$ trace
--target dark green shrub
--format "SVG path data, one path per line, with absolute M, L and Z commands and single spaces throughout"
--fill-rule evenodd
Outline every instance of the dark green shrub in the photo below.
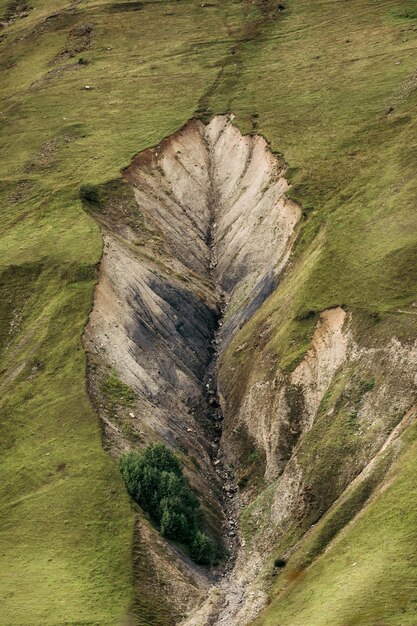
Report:
M 193 559 L 196 563 L 203 564 L 210 564 L 213 558 L 213 546 L 209 539 L 205 533 L 199 530 L 197 530 L 194 536 L 191 546 L 190 552 Z
M 161 519 L 160 528 L 162 535 L 169 539 L 177 540 L 186 544 L 189 533 L 189 523 L 185 514 L 181 512 L 180 507 L 172 507 L 168 505 L 164 507 Z
M 192 491 L 183 475 L 180 462 L 170 450 L 162 444 L 152 444 L 140 453 L 130 452 L 122 456 L 119 461 L 119 466 L 130 495 L 143 509 L 157 525 L 162 535 L 169 539 L 175 540 L 188 546 L 192 558 L 198 563 L 207 564 L 211 563 L 213 556 L 213 546 L 207 536 L 202 530 L 201 512 L 199 502 L 196 496 Z
M 98 205 L 100 202 L 100 191 L 98 186 L 89 184 L 87 185 L 82 185 L 80 188 L 80 196 L 81 200 L 93 204 Z

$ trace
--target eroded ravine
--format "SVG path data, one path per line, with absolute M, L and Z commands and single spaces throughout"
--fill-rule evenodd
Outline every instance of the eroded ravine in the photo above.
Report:
M 284 164 L 272 154 L 265 140 L 258 136 L 243 136 L 228 116 L 217 116 L 207 126 L 195 119 L 156 147 L 138 154 L 122 175 L 134 191 L 135 201 L 126 200 L 125 195 L 110 194 L 103 207 L 93 212 L 103 230 L 104 248 L 94 306 L 85 335 L 85 343 L 89 356 L 89 390 L 102 420 L 104 445 L 114 457 L 126 449 L 162 439 L 182 455 L 187 475 L 202 499 L 213 534 L 220 531 L 227 548 L 226 564 L 214 573 L 225 576 L 219 585 L 225 587 L 239 547 L 237 488 L 221 441 L 223 416 L 217 390 L 217 362 L 233 335 L 253 314 L 277 284 L 278 277 L 288 258 L 301 210 L 284 195 L 287 188 Z M 161 582 L 172 597 L 172 610 L 178 622 L 203 602 L 215 580 L 174 551 L 168 557 L 176 571 Z M 216 623 L 221 603 L 217 597 L 217 607 L 204 607 L 208 623 Z M 123 384 L 134 391 L 125 403 Z M 110 387 L 115 398 L 108 391 L 108 379 L 121 381 Z

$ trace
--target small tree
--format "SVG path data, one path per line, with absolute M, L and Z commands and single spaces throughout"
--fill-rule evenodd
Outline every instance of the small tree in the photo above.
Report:
M 135 501 L 139 502 L 141 493 L 141 470 L 138 455 L 130 452 L 122 456 L 119 460 L 119 467 L 125 482 L 128 492 Z
M 211 563 L 213 558 L 213 546 L 209 539 L 205 533 L 199 530 L 197 530 L 194 536 L 191 546 L 190 554 L 193 559 L 196 563 L 203 564 L 207 565 Z
M 186 516 L 181 512 L 168 504 L 164 509 L 161 520 L 161 534 L 167 538 L 176 540 L 184 543 L 187 541 L 189 529 L 189 525 Z
M 160 471 L 171 472 L 178 476 L 182 476 L 182 470 L 180 462 L 174 454 L 163 444 L 151 444 L 146 448 L 141 457 L 143 464 L 156 468 Z

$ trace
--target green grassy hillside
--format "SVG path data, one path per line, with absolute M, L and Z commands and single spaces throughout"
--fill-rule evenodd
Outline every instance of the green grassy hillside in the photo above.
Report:
M 232 111 L 244 132 L 261 132 L 289 164 L 294 197 L 304 209 L 293 271 L 236 340 L 248 342 L 247 354 L 230 372 L 230 385 L 245 379 L 247 363 L 256 347 L 257 328 L 266 324 L 272 329 L 269 347 L 289 369 L 305 351 L 315 324 L 301 317 L 335 305 L 344 305 L 357 314 L 359 333 L 376 341 L 396 334 L 405 341 L 416 337 L 417 320 L 410 306 L 417 298 L 416 136 L 417 82 L 417 10 L 412 0 L 286 1 L 284 11 L 273 1 L 224 0 L 207 4 L 194 0 L 126 2 L 29 0 L 29 10 L 0 30 L 1 122 L 0 371 L 2 510 L 0 521 L 0 624 L 11 625 L 116 624 L 127 615 L 132 601 L 132 512 L 116 468 L 101 448 L 99 424 L 88 399 L 81 337 L 91 305 L 102 241 L 96 224 L 83 212 L 79 198 L 79 185 L 113 180 L 134 154 L 180 128 L 190 116 Z M 261 624 L 301 625 L 410 624 L 408 582 L 414 575 L 409 562 L 415 513 L 405 507 L 413 476 L 411 448 L 395 467 L 397 479 L 299 583 L 271 606 Z M 0 14 L 9 19 L 18 3 L 0 0 Z M 378 621 L 378 608 L 387 602 L 395 608 L 386 621 Z M 347 564 L 357 561 L 355 576 L 345 576 Z M 404 589 L 398 590 L 398 578 L 406 580 Z M 398 511 L 406 512 L 398 525 Z
M 272 603 L 257 621 L 257 625 L 303 626 L 309 624 L 316 626 L 332 626 L 339 623 L 348 626 L 359 624 L 386 626 L 412 626 L 415 622 L 417 573 L 414 560 L 415 555 L 417 507 L 410 501 L 416 469 L 416 453 L 415 432 L 409 433 L 403 454 L 388 474 L 388 487 L 378 491 L 356 520 L 337 536 L 325 551 L 326 543 L 332 536 L 332 525 L 337 517 L 337 507 L 328 513 L 311 533 L 301 550 L 295 553 L 288 565 L 289 569 L 279 576 L 272 593 Z M 316 556 L 321 542 L 323 552 L 310 567 L 305 568 L 311 554 Z M 353 504 L 348 502 L 344 510 L 339 510 L 339 517 L 348 523 L 349 506 Z

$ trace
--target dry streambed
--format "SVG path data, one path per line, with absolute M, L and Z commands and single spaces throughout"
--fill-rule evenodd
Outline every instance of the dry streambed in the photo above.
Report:
M 84 338 L 89 358 L 89 390 L 102 420 L 104 445 L 114 456 L 136 445 L 142 445 L 159 438 L 183 454 L 189 479 L 201 496 L 212 527 L 221 530 L 228 554 L 225 566 L 215 574 L 224 574 L 231 569 L 239 544 L 237 522 L 238 497 L 237 489 L 222 448 L 222 412 L 217 393 L 217 360 L 232 336 L 255 311 L 276 286 L 280 272 L 288 260 L 300 209 L 284 195 L 288 187 L 284 164 L 272 154 L 265 140 L 258 136 L 243 136 L 228 116 L 217 116 L 207 125 L 195 120 L 157 146 L 138 154 L 122 175 L 134 191 L 136 207 L 133 213 L 111 197 L 105 210 L 94 213 L 103 230 L 104 248 L 94 306 Z M 174 586 L 170 580 L 173 609 L 179 619 L 199 602 L 215 578 L 208 574 L 202 584 L 202 572 L 176 554 L 177 579 Z M 110 375 L 134 391 L 126 400 L 109 399 L 103 391 Z

